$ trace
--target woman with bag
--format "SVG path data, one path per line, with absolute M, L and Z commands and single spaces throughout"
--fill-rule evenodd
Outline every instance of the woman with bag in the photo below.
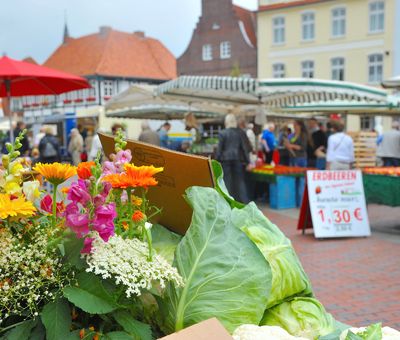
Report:
M 350 170 L 355 159 L 354 154 L 354 146 L 352 138 L 343 132 L 344 128 L 344 124 L 339 121 L 335 120 L 331 122 L 333 134 L 329 136 L 328 140 L 328 144 L 326 157 L 327 165 L 326 170 Z

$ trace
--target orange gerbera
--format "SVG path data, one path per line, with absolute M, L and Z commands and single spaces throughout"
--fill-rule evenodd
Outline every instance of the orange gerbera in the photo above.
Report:
M 132 220 L 137 223 L 143 220 L 145 216 L 142 211 L 138 210 L 137 210 L 133 213 L 132 218 Z
M 38 163 L 33 169 L 45 177 L 48 181 L 54 185 L 58 185 L 64 182 L 68 179 L 76 174 L 76 167 L 69 164 L 63 164 L 57 162 L 49 164 Z
M 142 166 L 138 167 L 131 164 L 126 163 L 124 166 L 125 172 L 120 174 L 115 174 L 107 175 L 103 177 L 103 181 L 110 182 L 113 188 L 117 188 L 122 189 L 140 187 L 147 188 L 158 184 L 157 180 L 153 176 L 156 174 L 163 171 L 162 167 L 157 168 L 153 166 Z
M 36 209 L 31 202 L 26 200 L 24 196 L 20 196 L 18 197 L 7 194 L 0 194 L 0 218 L 5 219 L 9 217 L 27 217 L 31 216 L 35 213 Z
M 79 178 L 82 179 L 87 179 L 91 177 L 92 175 L 91 168 L 95 166 L 95 162 L 93 161 L 89 161 L 91 162 L 83 162 L 77 165 L 77 173 Z

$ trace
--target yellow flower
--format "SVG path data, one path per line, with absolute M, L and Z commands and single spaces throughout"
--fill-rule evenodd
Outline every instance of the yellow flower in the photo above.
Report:
M 7 176 L 6 182 L 4 186 L 4 191 L 8 194 L 18 194 L 22 192 L 22 189 L 20 185 L 20 181 L 12 176 Z
M 10 170 L 10 174 L 16 176 L 21 176 L 21 173 L 24 168 L 23 167 L 19 160 L 16 160 L 11 163 L 9 168 Z
M 138 197 L 133 195 L 132 197 L 132 201 L 133 205 L 137 206 L 141 206 L 143 201 L 142 200 L 142 199 Z
M 38 163 L 33 169 L 45 177 L 48 181 L 54 185 L 58 185 L 64 182 L 68 179 L 76 174 L 76 167 L 69 164 L 63 164 L 57 162 L 49 164 Z
M 27 217 L 31 216 L 35 213 L 36 209 L 31 202 L 25 200 L 24 196 L 16 197 L 11 197 L 11 195 L 5 194 L 0 194 L 0 219 L 6 219 L 9 217 Z

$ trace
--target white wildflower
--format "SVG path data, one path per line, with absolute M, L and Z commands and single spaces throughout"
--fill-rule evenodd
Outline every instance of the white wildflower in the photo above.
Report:
M 107 244 L 97 236 L 93 242 L 91 254 L 84 255 L 88 265 L 87 271 L 106 278 L 114 278 L 116 284 L 121 284 L 126 286 L 126 295 L 128 298 L 133 295 L 140 296 L 143 289 L 150 290 L 157 282 L 163 289 L 167 281 L 172 281 L 179 286 L 183 286 L 183 281 L 176 268 L 172 267 L 162 256 L 155 254 L 152 261 L 148 261 L 148 248 L 147 244 L 137 239 L 124 239 L 117 235 L 110 238 Z

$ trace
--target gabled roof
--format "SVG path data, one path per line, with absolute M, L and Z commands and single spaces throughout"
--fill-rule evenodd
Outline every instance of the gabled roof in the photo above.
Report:
M 239 6 L 234 5 L 233 7 L 236 14 L 239 19 L 239 21 L 243 23 L 243 25 L 245 32 L 251 43 L 254 47 L 257 45 L 257 40 L 256 35 L 255 24 L 256 20 L 255 13 L 249 10 L 243 8 Z
M 37 65 L 39 64 L 31 57 L 27 57 L 22 60 L 22 61 Z
M 145 37 L 143 32 L 129 33 L 117 31 L 109 27 L 101 27 L 100 32 L 78 38 L 70 38 L 60 46 L 56 50 L 47 60 L 43 65 L 81 76 L 95 75 L 138 78 L 165 80 L 175 78 L 177 74 L 176 67 L 176 59 L 168 49 L 159 41 L 153 38 Z
M 258 12 L 264 11 L 268 11 L 281 9 L 293 7 L 302 6 L 329 1 L 333 1 L 331 0 L 298 0 L 296 1 L 282 1 L 278 3 L 275 3 L 268 5 L 259 6 Z

